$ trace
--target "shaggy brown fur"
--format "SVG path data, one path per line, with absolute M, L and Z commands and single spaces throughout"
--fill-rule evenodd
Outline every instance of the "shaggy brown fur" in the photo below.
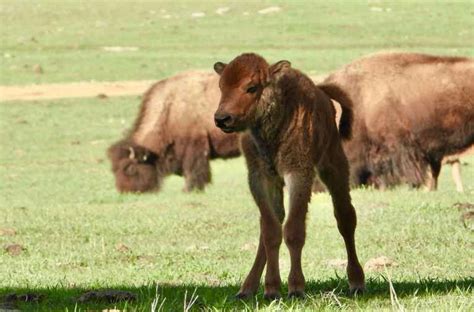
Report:
M 381 188 L 403 183 L 419 186 L 431 177 L 430 189 L 435 189 L 443 157 L 463 151 L 474 143 L 474 60 L 469 58 L 455 57 L 442 57 L 410 53 L 382 53 L 360 59 L 346 66 L 328 77 L 323 84 L 339 87 L 346 92 L 354 104 L 353 140 L 346 142 L 344 148 L 351 165 L 351 175 L 355 184 L 372 184 Z
M 467 156 L 474 154 L 474 145 L 469 148 L 463 152 L 443 157 L 442 165 L 450 165 L 452 178 L 458 192 L 464 192 L 464 188 L 462 180 L 461 169 L 461 159 Z M 320 180 L 316 177 L 313 184 L 313 192 L 316 193 L 325 192 L 326 189 Z M 333 101 L 333 104 L 336 110 L 336 124 L 339 124 L 341 112 L 341 107 L 337 102 Z M 428 178 L 425 185 L 429 190 L 429 186 L 434 182 L 431 175 L 431 169 L 429 169 L 427 174 Z M 313 82 L 318 83 L 322 82 L 324 79 L 317 81 L 312 78 Z
M 161 81 L 151 87 L 144 96 L 139 115 L 136 120 L 133 128 L 126 137 L 113 145 L 107 151 L 112 164 L 112 169 L 115 175 L 117 189 L 121 192 L 143 192 L 155 190 L 159 190 L 163 177 L 172 173 L 184 176 L 186 182 L 184 190 L 189 191 L 195 189 L 202 190 L 211 180 L 211 175 L 209 163 L 209 159 L 234 157 L 240 155 L 238 134 L 224 134 L 214 125 L 213 116 L 219 94 L 218 85 L 218 76 L 213 73 L 195 72 L 187 72 Z
M 289 296 L 303 296 L 305 282 L 301 266 L 301 254 L 305 239 L 305 218 L 311 195 L 311 187 L 316 170 L 331 193 L 339 230 L 345 241 L 348 258 L 347 269 L 351 290 L 358 291 L 364 289 L 364 274 L 356 254 L 354 235 L 356 224 L 356 215 L 349 195 L 349 169 L 335 122 L 335 112 L 327 92 L 341 102 L 344 109 L 340 128 L 342 138 L 350 135 L 351 109 L 344 92 L 332 86 L 323 89 L 317 88 L 309 78 L 297 70 L 292 69 L 288 61 L 281 61 L 271 66 L 260 56 L 253 54 L 243 54 L 227 65 L 219 62 L 213 67 L 220 75 L 221 99 L 215 117 L 216 124 L 225 132 L 247 131 L 242 138 L 242 149 L 247 161 L 250 188 L 261 215 L 261 230 L 260 241 L 254 264 L 237 296 L 242 299 L 251 296 L 257 291 L 263 270 L 266 264 L 265 289 L 265 298 L 275 298 L 280 296 L 279 249 L 283 236 L 289 249 L 291 258 L 291 268 L 288 280 Z M 288 189 L 290 206 L 287 220 L 282 230 L 285 213 L 283 205 L 283 185 Z

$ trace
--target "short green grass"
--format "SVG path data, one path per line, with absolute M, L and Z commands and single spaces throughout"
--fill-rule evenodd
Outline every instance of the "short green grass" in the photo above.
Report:
M 337 231 L 328 194 L 313 195 L 308 221 L 308 238 L 304 253 L 303 264 L 308 283 L 308 297 L 302 301 L 264 302 L 261 291 L 253 301 L 237 302 L 233 298 L 252 263 L 258 236 L 258 212 L 249 194 L 243 160 L 217 161 L 212 164 L 214 184 L 203 193 L 182 194 L 182 178 L 169 177 L 161 194 L 119 195 L 115 191 L 104 150 L 130 126 L 137 111 L 139 97 L 0 103 L 0 229 L 13 228 L 18 233 L 13 236 L 0 236 L 0 247 L 17 242 L 26 248 L 20 256 L 12 256 L 0 250 L 0 294 L 35 292 L 46 295 L 40 303 L 18 303 L 21 310 L 99 310 L 109 308 L 149 311 L 155 298 L 164 311 L 182 310 L 185 302 L 198 297 L 192 308 L 196 310 L 392 310 L 473 310 L 474 234 L 463 226 L 455 203 L 474 202 L 474 158 L 468 158 L 462 170 L 467 192 L 456 194 L 447 169 L 443 169 L 439 192 L 427 193 L 402 187 L 391 191 L 357 190 L 352 192 L 358 215 L 357 244 L 362 262 L 384 254 L 398 264 L 380 272 L 367 272 L 367 293 L 354 299 L 348 296 L 344 270 L 330 267 L 328 261 L 344 258 L 343 242 Z M 227 60 L 243 51 L 258 51 L 273 60 L 286 58 L 310 73 L 326 72 L 361 55 L 383 49 L 399 49 L 473 56 L 473 2 L 452 3 L 415 1 L 401 2 L 178 2 L 38 2 L 1 0 L 0 4 L 1 42 L 1 84 L 21 84 L 89 80 L 112 80 L 160 78 L 188 68 L 209 68 L 216 59 Z M 131 303 L 76 303 L 83 291 L 108 288 L 133 291 L 139 299 Z M 102 46 L 137 46 L 139 51 L 116 53 L 101 51 Z M 255 10 L 279 4 L 284 10 L 273 15 L 258 16 Z M 282 246 L 281 266 L 283 279 L 289 271 L 288 253 Z M 214 14 L 216 8 L 227 6 L 232 9 L 223 17 Z M 31 69 L 32 64 L 42 64 L 45 74 L 35 75 Z M 205 18 L 191 19 L 190 14 L 199 11 L 206 12 Z M 398 299 L 391 300 L 389 288 L 391 282 Z M 129 251 L 117 251 L 117 244 L 128 245 Z M 167 19 L 159 17 L 167 14 L 179 17 Z
M 128 305 L 128 309 L 148 310 L 155 295 L 156 284 L 166 310 L 182 310 L 184 293 L 196 291 L 198 297 L 197 307 L 224 309 L 266 307 L 259 293 L 258 300 L 244 303 L 234 302 L 232 297 L 251 265 L 258 236 L 258 214 L 247 188 L 245 167 L 242 159 L 213 162 L 214 184 L 204 193 L 182 194 L 183 179 L 174 177 L 167 179 L 163 193 L 142 195 L 118 195 L 103 151 L 131 122 L 139 98 L 128 98 L 48 101 L 37 103 L 5 103 L 1 105 L 2 113 L 1 135 L 3 139 L 0 163 L 1 185 L 0 228 L 15 228 L 16 236 L 0 236 L 0 246 L 18 242 L 27 249 L 18 257 L 0 253 L 0 293 L 36 291 L 47 295 L 41 304 L 21 305 L 26 309 L 74 309 L 76 299 L 83 290 L 110 288 L 131 290 L 139 295 L 138 302 Z M 344 258 L 343 242 L 337 231 L 328 194 L 313 195 L 308 222 L 308 239 L 304 252 L 304 267 L 308 282 L 309 298 L 301 302 L 285 302 L 279 303 L 295 309 L 338 309 L 340 304 L 345 308 L 378 309 L 391 307 L 388 278 L 392 281 L 401 305 L 411 309 L 441 307 L 445 310 L 473 307 L 473 234 L 460 223 L 460 213 L 452 204 L 471 201 L 474 190 L 473 158 L 462 168 L 467 189 L 465 194 L 456 194 L 447 169 L 443 171 L 439 192 L 429 193 L 402 188 L 391 191 L 353 190 L 354 203 L 358 211 L 357 243 L 362 262 L 383 255 L 399 263 L 387 271 L 367 273 L 368 289 L 367 294 L 355 300 L 344 295 L 347 290 L 344 270 L 330 268 L 327 261 Z M 282 247 L 281 274 L 286 277 L 289 269 L 288 252 Z M 77 306 L 82 309 L 114 307 L 110 305 L 88 303 Z M 119 252 L 116 248 L 119 243 L 131 248 L 126 252 Z
M 320 1 L 140 1 L 123 0 L 73 1 L 47 1 L 1 0 L 0 5 L 0 52 L 1 84 L 17 84 L 93 80 L 118 80 L 163 78 L 179 71 L 198 68 L 209 69 L 217 59 L 228 60 L 245 51 L 255 51 L 273 60 L 289 58 L 295 66 L 313 74 L 324 73 L 363 55 L 380 50 L 399 49 L 444 54 L 474 55 L 474 1 L 356 1 L 352 0 Z M 102 49 L 109 46 L 136 47 L 138 51 L 122 52 L 107 52 Z M 275 14 L 261 15 L 256 11 L 278 4 L 283 10 Z M 31 68 L 39 63 L 45 71 L 42 75 L 35 74 Z M 220 7 L 229 7 L 229 11 L 221 16 L 214 12 Z M 202 12 L 206 14 L 203 18 L 191 18 L 193 12 Z

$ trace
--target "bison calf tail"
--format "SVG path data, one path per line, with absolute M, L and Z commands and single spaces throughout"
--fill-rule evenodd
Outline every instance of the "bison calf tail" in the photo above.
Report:
M 338 86 L 334 84 L 330 83 L 324 83 L 317 86 L 324 92 L 332 99 L 336 101 L 340 104 L 342 112 L 341 117 L 339 123 L 339 132 L 341 137 L 346 140 L 351 138 L 352 134 L 353 114 L 353 105 L 352 101 L 346 93 Z

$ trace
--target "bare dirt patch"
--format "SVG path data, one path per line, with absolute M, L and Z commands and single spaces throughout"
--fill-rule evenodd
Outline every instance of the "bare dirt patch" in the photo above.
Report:
M 90 291 L 83 294 L 77 300 L 82 303 L 86 302 L 95 301 L 103 301 L 111 303 L 114 303 L 122 301 L 134 301 L 137 299 L 137 295 L 128 291 L 116 290 L 101 290 L 97 291 Z
M 11 228 L 0 228 L 0 236 L 15 236 L 17 233 L 15 229 Z
M 123 96 L 142 95 L 151 85 L 158 80 L 139 80 L 137 81 L 96 82 L 59 83 L 51 84 L 12 86 L 0 86 L 0 102 L 11 101 L 35 101 L 68 98 L 96 97 L 100 99 L 106 99 L 110 97 Z M 326 75 L 310 76 L 315 83 L 319 83 L 323 81 Z
M 382 271 L 386 268 L 390 267 L 394 267 L 398 266 L 398 263 L 397 263 L 391 259 L 385 256 L 378 256 L 380 257 L 373 258 L 368 260 L 363 268 L 367 271 Z
M 12 293 L 7 295 L 6 295 L 4 299 L 7 302 L 13 303 L 20 302 L 38 302 L 44 299 L 45 297 L 44 295 L 35 293 L 28 293 L 20 294 Z
M 460 211 L 461 214 L 460 219 L 465 228 L 470 229 L 468 230 L 474 231 L 474 204 L 470 203 L 461 203 L 457 202 L 452 206 L 456 208 Z
M 347 260 L 343 259 L 332 259 L 328 261 L 327 262 L 327 266 L 331 268 L 338 269 L 345 269 L 347 266 Z
M 41 301 L 46 297 L 42 294 L 30 293 L 19 294 L 15 293 L 11 293 L 4 296 L 4 297 L 0 299 L 0 311 L 7 311 L 11 312 L 15 311 L 21 311 L 18 307 L 18 303 L 24 302 L 37 303 Z
M 4 248 L 5 252 L 12 256 L 19 256 L 25 249 L 22 245 L 18 244 L 11 244 L 4 246 Z
M 130 251 L 130 248 L 124 244 L 123 243 L 119 243 L 115 246 L 115 250 L 122 253 L 126 253 Z
M 118 96 L 142 95 L 155 81 L 151 80 L 143 80 L 141 81 L 129 81 L 107 82 L 89 82 L 67 83 L 37 85 L 21 86 L 0 86 L 0 102 L 5 101 L 25 101 L 46 100 L 66 98 L 96 97 L 103 98 Z

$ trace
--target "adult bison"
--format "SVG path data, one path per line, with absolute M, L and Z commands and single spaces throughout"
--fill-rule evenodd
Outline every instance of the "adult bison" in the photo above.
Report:
M 354 104 L 353 139 L 344 143 L 344 149 L 351 165 L 352 180 L 356 185 L 371 184 L 381 188 L 403 183 L 419 186 L 427 182 L 431 190 L 436 189 L 442 160 L 446 156 L 464 151 L 474 143 L 474 62 L 473 58 L 435 56 L 411 53 L 381 53 L 359 59 L 330 75 L 322 84 L 335 86 L 344 89 Z
M 185 180 L 185 191 L 190 191 L 194 189 L 202 190 L 211 180 L 209 160 L 216 158 L 228 158 L 240 155 L 238 134 L 224 134 L 214 125 L 213 116 L 219 96 L 218 83 L 218 76 L 214 73 L 193 71 L 183 73 L 156 83 L 145 93 L 139 114 L 132 129 L 126 137 L 109 147 L 108 156 L 112 163 L 112 170 L 115 176 L 117 190 L 121 192 L 144 192 L 154 190 L 159 190 L 163 177 L 172 174 L 184 175 Z

